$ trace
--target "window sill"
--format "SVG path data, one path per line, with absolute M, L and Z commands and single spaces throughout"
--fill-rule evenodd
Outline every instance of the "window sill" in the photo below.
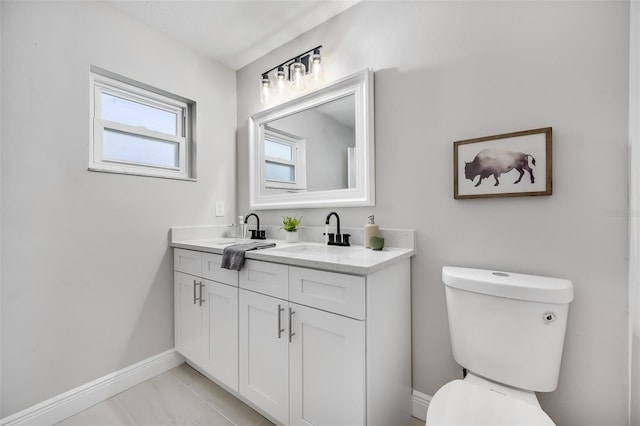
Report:
M 197 182 L 197 178 L 174 177 L 172 176 L 164 176 L 152 174 L 147 174 L 140 172 L 129 172 L 117 171 L 106 169 L 96 168 L 90 167 L 86 170 L 93 172 L 107 173 L 114 174 L 135 176 L 146 177 L 150 177 L 163 179 L 178 180 L 193 182 Z

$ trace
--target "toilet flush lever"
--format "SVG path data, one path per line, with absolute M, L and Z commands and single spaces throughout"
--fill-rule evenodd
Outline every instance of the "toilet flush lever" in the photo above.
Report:
M 543 313 L 543 321 L 547 324 L 554 322 L 556 319 L 556 315 L 554 312 L 548 311 Z

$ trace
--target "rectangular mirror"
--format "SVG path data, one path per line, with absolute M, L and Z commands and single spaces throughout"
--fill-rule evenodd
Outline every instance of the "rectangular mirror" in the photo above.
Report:
M 369 206 L 375 204 L 373 77 L 372 70 L 365 70 L 325 87 L 254 115 L 250 119 L 250 207 L 257 210 L 264 209 L 353 206 Z

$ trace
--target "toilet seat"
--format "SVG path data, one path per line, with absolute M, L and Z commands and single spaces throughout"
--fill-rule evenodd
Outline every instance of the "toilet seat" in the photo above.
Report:
M 426 420 L 426 426 L 455 425 L 519 426 L 524 425 L 538 426 L 547 425 L 556 425 L 541 408 L 518 399 L 465 380 L 455 380 L 448 383 L 436 392 L 429 405 Z

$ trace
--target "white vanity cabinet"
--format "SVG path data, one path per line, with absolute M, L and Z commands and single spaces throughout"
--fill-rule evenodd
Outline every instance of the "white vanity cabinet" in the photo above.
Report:
M 219 268 L 221 255 L 175 248 L 175 328 L 176 349 L 202 371 L 223 384 L 237 396 L 277 423 L 284 425 L 408 425 L 411 417 L 411 342 L 410 261 L 408 256 L 361 270 L 337 264 L 344 272 L 329 271 L 328 265 L 297 264 L 262 250 L 251 256 L 266 256 L 268 260 L 247 258 L 241 271 L 237 272 Z
M 282 424 L 299 425 L 381 425 L 408 424 L 410 415 L 410 339 L 409 264 L 408 259 L 367 276 L 357 276 L 252 260 L 247 260 L 239 275 L 239 356 L 239 394 Z M 375 324 L 379 324 L 380 330 L 370 329 Z M 373 355 L 372 349 L 380 352 Z
M 213 377 L 230 389 L 238 391 L 238 272 L 220 269 L 221 255 L 174 248 L 174 280 L 175 344 L 176 350 Z

